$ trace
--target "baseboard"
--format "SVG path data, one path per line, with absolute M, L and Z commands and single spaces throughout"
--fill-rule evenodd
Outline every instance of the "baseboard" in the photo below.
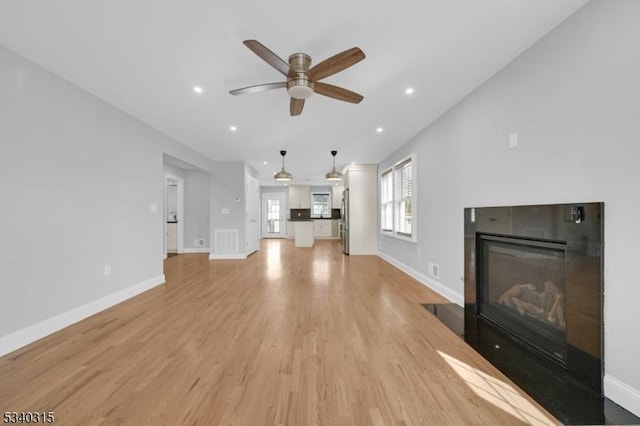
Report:
M 247 258 L 247 255 L 244 253 L 210 253 L 209 256 L 209 260 L 243 260 Z
M 186 254 L 191 253 L 210 253 L 210 248 L 204 247 L 202 248 L 185 248 L 182 252 Z
M 604 395 L 611 400 L 637 416 L 640 416 L 640 391 L 613 377 L 605 374 L 603 383 L 604 385 Z
M 448 287 L 412 268 L 402 263 L 382 252 L 378 251 L 378 256 L 389 263 L 412 277 L 422 284 L 438 293 L 444 297 L 460 306 L 464 306 L 464 298 L 462 294 L 454 291 Z
M 144 281 L 137 284 L 75 308 L 71 310 L 39 322 L 5 336 L 0 337 L 0 356 L 7 354 L 71 325 L 87 318 L 115 305 L 133 297 L 165 282 L 165 276 L 163 274 L 158 276 Z

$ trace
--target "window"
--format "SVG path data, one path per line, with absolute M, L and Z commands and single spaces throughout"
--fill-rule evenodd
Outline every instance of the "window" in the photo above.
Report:
M 312 205 L 311 206 L 311 217 L 324 217 L 331 218 L 331 193 L 312 193 L 311 196 Z
M 381 229 L 384 234 L 404 239 L 408 239 L 412 241 L 416 241 L 415 225 L 415 212 L 416 208 L 415 193 L 415 154 L 412 155 L 395 164 L 381 174 L 381 192 L 380 196 L 381 204 Z
M 381 227 L 383 231 L 389 232 L 393 232 L 393 190 L 392 169 L 389 169 L 383 173 L 381 177 Z
M 267 233 L 269 234 L 274 233 L 276 234 L 280 233 L 280 208 L 281 208 L 279 199 L 267 199 Z

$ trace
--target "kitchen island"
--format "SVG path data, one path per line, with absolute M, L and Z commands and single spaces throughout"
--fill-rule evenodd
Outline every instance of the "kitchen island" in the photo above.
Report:
M 295 247 L 314 247 L 314 222 L 309 219 L 303 219 L 301 220 L 289 220 L 290 225 L 294 226 L 295 234 Z

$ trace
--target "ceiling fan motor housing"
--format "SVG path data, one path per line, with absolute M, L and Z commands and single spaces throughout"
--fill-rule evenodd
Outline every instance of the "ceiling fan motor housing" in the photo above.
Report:
M 289 58 L 289 64 L 291 68 L 291 71 L 287 80 L 287 91 L 290 96 L 296 99 L 307 99 L 314 93 L 314 83 L 305 75 L 311 65 L 311 58 L 309 55 L 302 53 L 294 53 Z

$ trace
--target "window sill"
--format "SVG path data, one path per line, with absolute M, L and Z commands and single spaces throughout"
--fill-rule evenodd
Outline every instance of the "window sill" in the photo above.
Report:
M 381 231 L 382 235 L 401 240 L 413 243 L 417 243 L 417 238 L 414 236 L 407 236 L 388 231 Z

